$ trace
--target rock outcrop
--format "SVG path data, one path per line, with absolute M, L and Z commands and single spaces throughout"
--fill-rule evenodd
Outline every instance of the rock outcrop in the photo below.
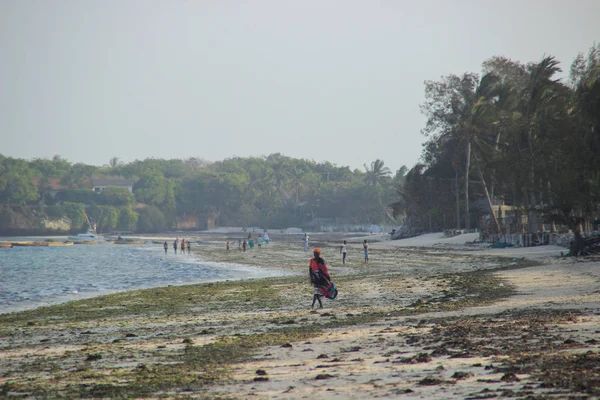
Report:
M 5 236 L 11 236 L 52 235 L 68 234 L 71 229 L 71 220 L 66 217 L 55 218 L 47 216 L 37 208 L 33 207 L 20 207 L 0 206 L 0 235 Z

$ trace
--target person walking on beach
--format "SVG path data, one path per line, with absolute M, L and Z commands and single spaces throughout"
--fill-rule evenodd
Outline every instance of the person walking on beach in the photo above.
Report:
M 363 244 L 364 254 L 364 263 L 367 264 L 369 260 L 368 249 L 368 244 L 366 239 L 365 239 Z
M 168 244 L 166 240 L 163 245 L 163 246 L 165 253 L 166 254 L 167 254 L 168 248 Z
M 254 241 L 252 237 L 250 235 L 249 241 L 248 239 L 248 243 L 249 249 L 253 249 L 254 245 Z
M 247 251 L 246 250 L 247 245 L 246 240 L 244 240 L 242 246 L 243 252 Z
M 269 238 L 270 240 L 268 233 L 269 232 L 265 232 L 264 237 L 265 244 L 268 245 L 269 243 Z
M 344 264 L 346 263 L 347 253 L 347 249 L 346 245 L 347 243 L 345 239 L 343 242 L 343 243 L 340 248 L 340 253 L 342 256 L 342 264 Z
M 259 250 L 261 250 L 263 241 L 263 239 L 262 235 L 259 235 L 258 240 L 257 238 L 257 242 Z
M 313 257 L 310 261 L 309 266 L 309 275 L 311 282 L 313 285 L 313 299 L 311 308 L 314 308 L 315 302 L 319 302 L 319 308 L 323 308 L 321 299 L 329 288 L 331 279 L 325 261 L 321 256 L 321 251 L 318 247 L 313 250 Z
M 181 245 L 181 253 L 184 254 L 185 254 L 185 238 L 182 238 Z
M 241 248 L 242 244 L 242 241 L 240 240 L 238 240 L 238 251 L 241 252 L 242 252 L 242 246 Z
M 188 241 L 186 241 L 187 250 L 188 252 L 188 256 L 191 252 L 191 243 L 188 239 Z
M 178 244 L 178 238 L 176 238 L 173 243 L 174 254 L 177 254 Z
M 226 252 L 229 253 L 230 251 L 230 244 L 228 240 L 226 243 Z
M 309 243 L 309 237 L 307 233 L 305 233 L 302 240 L 303 240 L 304 246 L 304 251 L 306 252 L 308 251 Z

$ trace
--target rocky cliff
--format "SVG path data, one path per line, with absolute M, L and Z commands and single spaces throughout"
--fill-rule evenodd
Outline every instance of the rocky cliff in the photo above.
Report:
M 20 236 L 43 235 L 53 235 L 68 234 L 71 229 L 71 220 L 66 217 L 55 218 L 47 216 L 37 208 L 31 207 L 18 207 L 0 206 L 0 235 L 5 236 Z

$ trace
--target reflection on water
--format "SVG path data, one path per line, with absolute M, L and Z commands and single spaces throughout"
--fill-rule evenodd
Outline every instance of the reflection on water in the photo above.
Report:
M 78 245 L 67 247 L 14 247 L 10 249 L 0 249 L 0 312 L 8 312 L 111 292 L 133 289 L 221 280 L 277 275 L 276 271 L 266 272 L 238 265 L 211 263 L 203 261 L 193 255 L 175 255 L 171 252 L 165 255 L 161 245 L 122 245 L 100 244 L 98 245 Z

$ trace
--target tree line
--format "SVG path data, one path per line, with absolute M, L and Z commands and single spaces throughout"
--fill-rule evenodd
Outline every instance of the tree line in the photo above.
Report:
M 74 230 L 85 230 L 88 225 L 86 214 L 95 222 L 100 232 L 120 230 L 143 232 L 154 232 L 177 228 L 183 221 L 199 221 L 197 228 L 203 229 L 202 223 L 211 220 L 218 226 L 256 226 L 275 229 L 290 227 L 315 227 L 317 223 L 344 224 L 396 224 L 390 204 L 396 200 L 398 191 L 403 185 L 406 166 L 393 173 L 379 159 L 357 170 L 338 166 L 331 163 L 286 157 L 278 153 L 262 157 L 237 157 L 215 162 L 207 162 L 197 158 L 165 160 L 153 158 L 124 163 L 113 157 L 106 166 L 96 166 L 70 162 L 60 157 L 26 160 L 0 156 L 0 200 L 5 214 L 23 208 L 35 209 L 51 217 L 66 217 L 72 220 Z M 97 177 L 134 179 L 133 194 L 126 189 L 109 187 L 99 194 L 90 190 L 90 180 Z M 49 182 L 60 183 L 60 190 L 53 189 Z
M 600 198 L 600 71 L 600 45 L 594 45 L 587 54 L 579 54 L 569 67 L 568 78 L 560 78 L 564 67 L 553 56 L 546 56 L 538 62 L 523 63 L 504 57 L 493 57 L 483 62 L 481 74 L 472 73 L 444 76 L 439 81 L 425 81 L 425 100 L 420 109 L 427 119 L 422 132 L 427 137 L 420 162 L 407 173 L 400 200 L 393 204 L 396 213 L 405 213 L 412 225 L 426 229 L 473 228 L 477 226 L 477 216 L 488 214 L 494 230 L 501 231 L 500 222 L 492 210 L 499 204 L 510 205 L 521 211 L 527 222 L 524 229 L 535 233 L 543 223 L 556 222 L 569 227 L 578 234 L 580 223 L 597 217 Z

